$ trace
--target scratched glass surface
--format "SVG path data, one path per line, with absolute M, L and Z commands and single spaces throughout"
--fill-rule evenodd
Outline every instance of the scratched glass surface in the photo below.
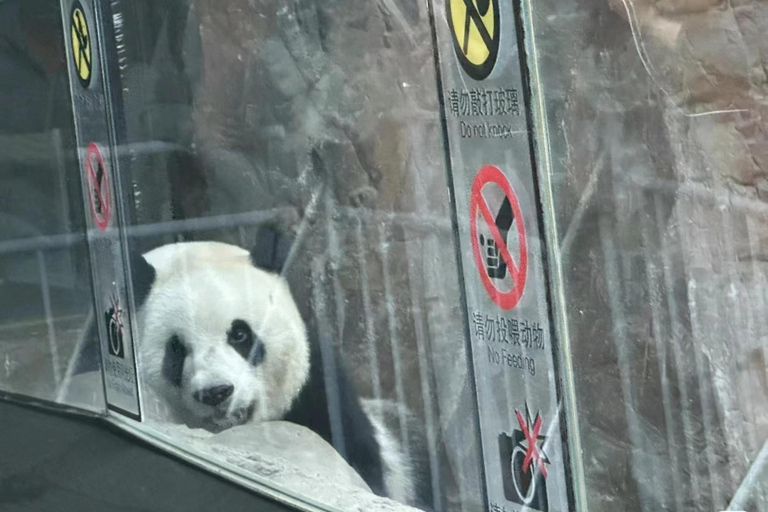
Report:
M 545 224 L 555 235 L 550 255 L 557 341 L 573 363 L 573 403 L 568 403 L 574 509 L 594 511 L 768 510 L 768 267 L 768 145 L 765 118 L 768 113 L 768 4 L 758 0 L 541 0 L 522 7 L 534 30 L 526 48 L 536 108 L 543 108 L 544 122 L 536 125 Z M 306 323 L 338 356 L 361 396 L 388 403 L 397 442 L 425 455 L 418 469 L 428 488 L 418 506 L 439 511 L 484 511 L 483 470 L 477 449 L 479 433 L 464 336 L 474 325 L 462 309 L 430 19 L 426 3 L 409 0 L 337 0 L 115 1 L 107 3 L 118 38 L 116 86 L 133 187 L 115 201 L 132 213 L 126 236 L 140 252 L 178 241 L 215 240 L 248 248 L 264 224 L 276 222 L 298 241 L 285 273 Z M 59 3 L 51 0 L 4 0 L 0 2 L 0 286 L 0 391 L 106 412 L 100 371 L 78 374 L 76 357 L 99 342 L 87 326 L 94 316 L 84 208 Z M 214 433 L 167 417 L 169 406 L 145 384 L 142 433 L 185 450 L 215 470 L 226 467 L 267 488 L 322 508 L 377 510 L 358 473 L 340 460 L 338 446 L 284 426 L 240 426 Z M 497 246 L 487 239 L 489 279 L 505 276 Z M 487 16 L 491 1 L 468 0 L 474 10 Z
M 546 0 L 535 4 L 536 55 L 547 119 L 559 256 L 564 284 L 562 304 L 572 351 L 583 470 L 583 504 L 590 510 L 768 510 L 768 309 L 767 265 L 768 241 L 766 94 L 768 3 L 757 1 L 724 2 L 704 0 L 593 0 L 582 2 Z
M 84 329 L 93 303 L 84 218 L 93 217 L 89 237 L 114 228 L 120 211 L 128 248 L 140 254 L 173 242 L 216 241 L 250 249 L 264 225 L 276 225 L 294 240 L 290 262 L 283 271 L 308 330 L 320 339 L 321 350 L 335 352 L 359 395 L 375 405 L 401 452 L 420 467 L 419 505 L 438 510 L 480 510 L 483 505 L 473 397 L 468 370 L 446 175 L 429 14 L 425 5 L 410 2 L 356 3 L 233 1 L 226 4 L 174 0 L 100 3 L 101 13 L 112 13 L 107 24 L 83 1 L 63 10 L 66 29 L 61 33 L 57 1 L 34 0 L 51 11 L 44 21 L 59 31 L 49 40 L 38 42 L 39 26 L 26 21 L 31 12 L 21 0 L 6 0 L 0 8 L 17 39 L 8 50 L 8 62 L 20 69 L 50 62 L 61 90 L 44 97 L 61 101 L 66 168 L 50 170 L 50 181 L 8 167 L 8 173 L 32 190 L 56 179 L 70 184 L 66 198 L 74 213 L 50 208 L 59 189 L 39 200 L 19 184 L 15 193 L 28 200 L 11 211 L 21 224 L 41 222 L 44 213 L 66 224 L 72 235 L 54 248 L 57 232 L 3 232 L 13 244 L 1 247 L 39 271 L 55 251 L 70 254 L 75 243 L 81 252 L 71 257 L 81 273 L 70 275 L 71 294 L 59 301 L 44 296 L 50 286 L 39 278 L 30 285 L 28 308 L 36 323 L 0 346 L 13 380 L 0 381 L 1 390 L 78 405 L 89 392 L 101 392 L 101 373 L 78 362 L 94 355 L 95 334 Z M 142 383 L 142 424 L 132 425 L 156 441 L 176 446 L 211 468 L 225 466 L 273 492 L 286 492 L 314 506 L 369 510 L 400 505 L 377 501 L 357 472 L 342 458 L 344 437 L 325 440 L 304 429 L 280 423 L 238 425 L 212 433 L 211 425 L 179 418 L 183 396 L 160 396 L 148 380 Z M 78 169 L 68 85 L 75 91 L 98 86 L 103 75 L 117 98 L 102 115 L 113 116 L 120 178 L 102 164 L 86 140 L 79 142 L 84 169 Z M 26 110 L 41 109 L 41 125 L 53 116 L 33 85 L 50 78 L 36 69 L 28 84 L 6 73 L 1 81 L 15 89 L 16 118 L 33 118 Z M 115 300 L 108 311 L 89 316 L 107 324 L 102 358 L 114 353 L 126 324 L 139 316 L 129 304 Z M 140 369 L 151 365 L 150 335 L 135 337 Z M 102 185 L 128 176 L 131 187 L 111 199 Z M 326 381 L 317 386 L 332 395 L 338 367 L 324 367 Z M 69 85 L 64 65 L 70 56 L 77 74 Z M 62 53 L 60 38 L 71 36 L 72 56 Z M 78 332 L 57 332 L 69 316 Z M 20 301 L 15 291 L 4 287 L 3 301 Z M 17 48 L 26 49 L 31 56 L 18 62 Z M 26 133 L 10 118 L 8 130 Z M 106 60 L 100 62 L 99 45 L 107 49 Z M 106 380 L 114 367 L 104 364 Z
M 342 424 L 346 410 L 338 402 L 335 373 L 342 365 L 360 398 L 377 403 L 395 442 L 418 463 L 422 485 L 412 503 L 438 510 L 478 510 L 483 507 L 472 392 L 465 353 L 458 278 L 448 196 L 429 15 L 425 5 L 415 2 L 261 2 L 233 1 L 224 10 L 212 3 L 170 2 L 164 7 L 133 9 L 128 2 L 117 4 L 123 15 L 123 42 L 128 56 L 122 74 L 127 125 L 132 142 L 157 145 L 159 152 L 137 156 L 132 169 L 135 182 L 136 247 L 144 252 L 173 241 L 214 240 L 250 249 L 264 225 L 275 226 L 292 241 L 290 256 L 283 271 L 311 337 L 321 350 L 330 412 L 332 438 L 281 442 L 281 435 L 258 425 L 237 426 L 214 435 L 168 420 L 170 407 L 144 383 L 145 427 L 168 436 L 214 462 L 226 461 L 254 478 L 263 477 L 259 459 L 286 469 L 269 474 L 268 482 L 327 507 L 374 509 L 379 506 L 359 490 L 360 479 L 339 455 L 356 449 L 344 440 L 355 435 L 354 426 Z M 136 26 L 137 20 L 162 19 L 155 47 L 133 54 L 145 35 Z

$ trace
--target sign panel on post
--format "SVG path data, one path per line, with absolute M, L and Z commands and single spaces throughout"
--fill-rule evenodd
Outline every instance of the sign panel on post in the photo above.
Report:
M 439 67 L 442 103 L 450 165 L 450 179 L 458 229 L 458 243 L 463 276 L 471 352 L 475 376 L 488 507 L 492 512 L 530 510 L 543 512 L 570 510 L 570 497 L 566 451 L 551 314 L 543 232 L 540 214 L 532 137 L 524 49 L 520 47 L 519 9 L 510 1 L 484 0 L 431 0 Z
M 90 0 L 62 0 L 62 10 L 68 59 L 68 65 L 81 173 L 83 198 L 87 213 L 88 241 L 94 285 L 96 314 L 101 347 L 106 398 L 109 410 L 132 419 L 141 420 L 140 398 L 131 324 L 127 298 L 126 273 L 122 227 L 125 222 L 119 201 L 119 161 L 115 153 L 114 128 L 110 118 L 112 109 L 107 99 L 103 50 L 99 44 L 101 33 L 99 4 Z

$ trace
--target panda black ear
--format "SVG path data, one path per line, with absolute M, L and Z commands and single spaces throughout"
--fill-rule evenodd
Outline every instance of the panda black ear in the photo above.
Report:
M 256 236 L 256 242 L 250 253 L 251 262 L 255 266 L 262 269 L 278 273 L 282 272 L 289 254 L 291 246 L 291 241 L 275 227 L 271 226 L 265 226 L 260 228 Z
M 137 308 L 141 306 L 147 297 L 154 283 L 156 276 L 155 270 L 139 252 L 131 252 L 130 257 L 131 277 L 132 277 L 135 305 Z

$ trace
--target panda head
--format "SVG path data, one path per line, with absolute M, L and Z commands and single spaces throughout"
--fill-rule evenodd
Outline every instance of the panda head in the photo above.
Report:
M 275 255 L 271 249 L 265 253 L 263 247 L 251 253 L 236 246 L 212 242 L 190 242 L 164 246 L 147 253 L 134 269 L 144 266 L 146 271 L 134 270 L 134 275 L 150 273 L 151 279 L 145 279 L 146 296 L 139 311 L 139 351 L 142 380 L 167 401 L 182 420 L 189 424 L 215 431 L 250 421 L 278 419 L 287 411 L 307 379 L 309 370 L 309 350 L 305 326 L 285 280 L 278 275 L 255 265 L 265 261 L 264 254 Z

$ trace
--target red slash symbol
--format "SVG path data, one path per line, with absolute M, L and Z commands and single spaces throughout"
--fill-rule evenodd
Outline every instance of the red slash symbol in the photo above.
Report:
M 88 192 L 93 220 L 100 231 L 105 231 L 110 223 L 111 215 L 111 200 L 109 179 L 108 172 L 99 148 L 95 143 L 90 143 L 87 149 L 85 164 L 86 177 L 88 182 Z
M 514 309 L 522 298 L 527 279 L 528 253 L 524 220 L 517 196 L 509 180 L 499 168 L 492 165 L 487 165 L 480 169 L 473 183 L 470 201 L 470 232 L 473 255 L 483 284 L 491 299 L 504 310 Z M 495 218 L 483 194 L 485 187 L 491 185 L 499 188 L 505 194 L 502 206 Z M 478 229 L 481 224 L 486 225 L 492 236 L 487 239 L 493 248 L 494 257 L 486 259 L 491 253 L 485 254 L 481 247 L 481 236 Z M 516 225 L 513 236 L 517 238 L 517 260 L 513 259 L 508 246 L 508 233 L 512 227 L 513 221 Z M 497 283 L 505 277 L 508 268 L 513 286 L 507 292 L 497 287 Z M 478 221 L 478 217 L 482 217 L 482 221 Z
M 538 412 L 532 426 L 530 414 L 526 403 L 526 417 L 524 418 L 520 411 L 515 411 L 518 422 L 527 442 L 527 449 L 523 463 L 523 471 L 528 474 L 531 463 L 535 461 L 542 475 L 546 478 L 547 473 L 545 464 L 550 464 L 546 455 L 538 445 L 538 441 L 544 441 L 546 437 L 538 435 L 544 422 Z

